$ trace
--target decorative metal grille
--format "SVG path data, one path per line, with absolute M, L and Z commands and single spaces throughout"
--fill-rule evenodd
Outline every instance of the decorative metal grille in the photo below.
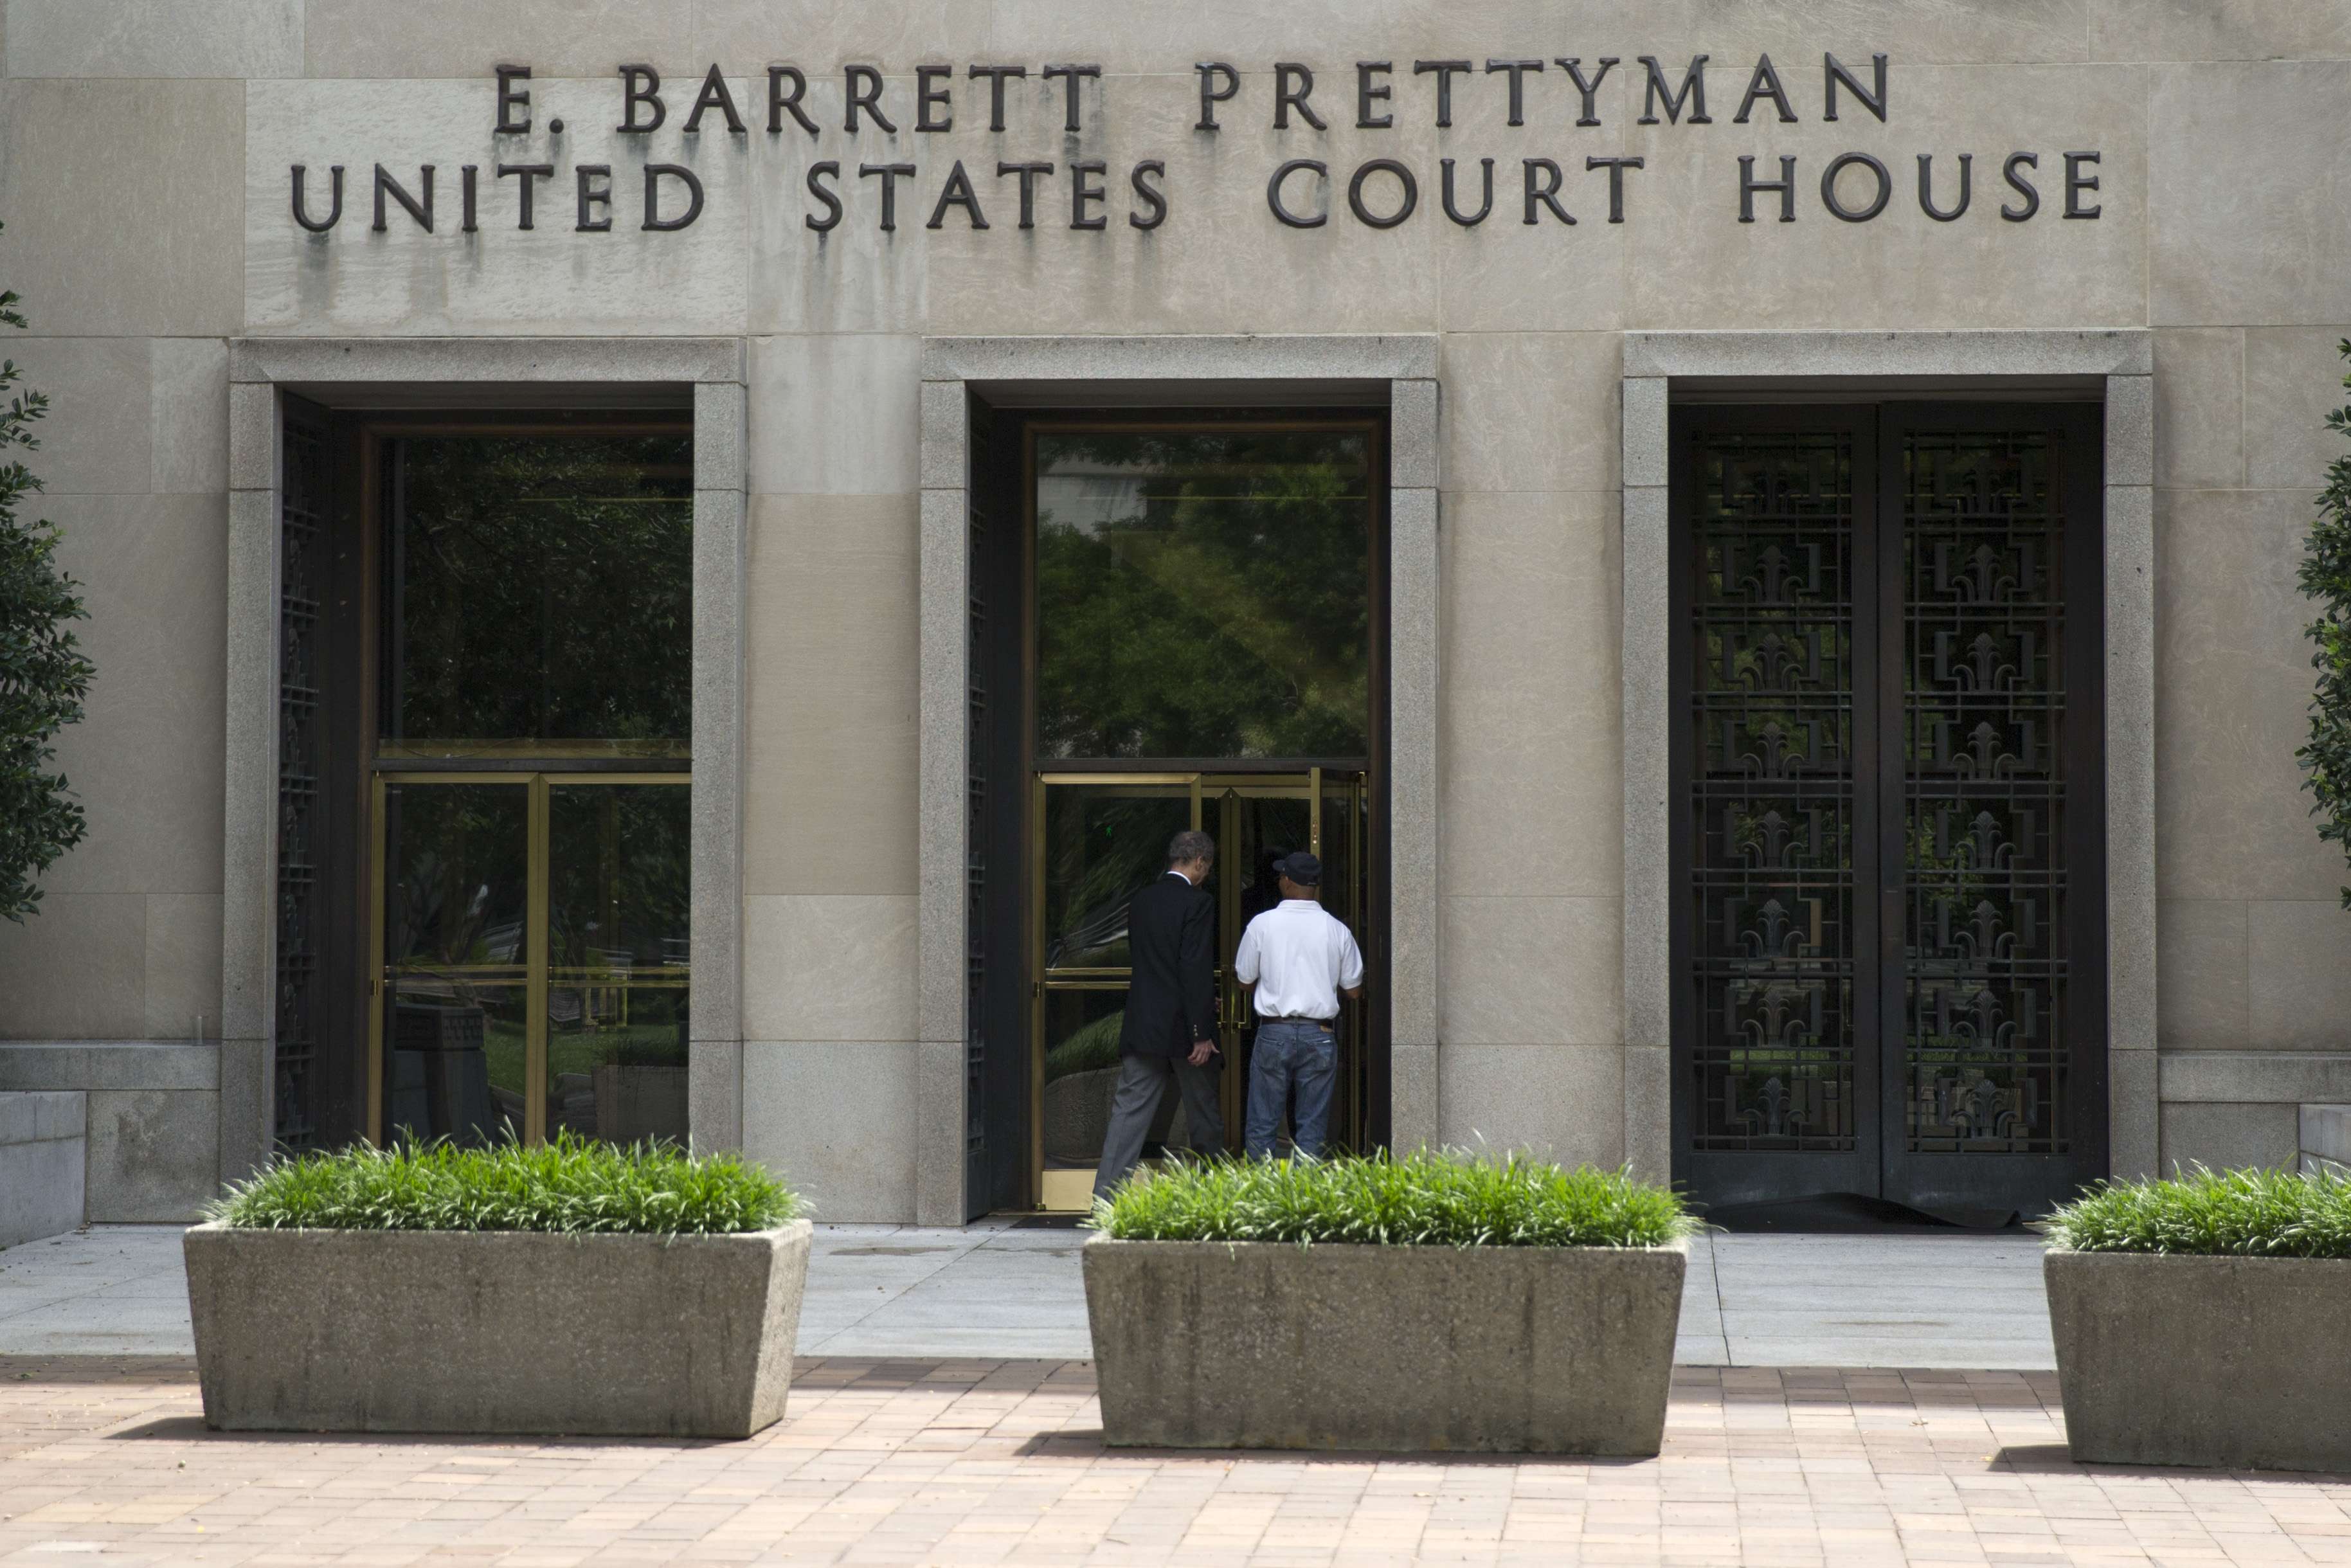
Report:
M 1700 1003 L 1695 1038 L 1693 1146 L 1703 1150 L 1851 1150 L 1855 1145 L 1856 1024 L 1855 814 L 1855 557 L 1853 440 L 1844 434 L 1708 434 L 1695 515 L 1693 694 L 1697 761 L 1687 803 L 1695 850 L 1690 893 L 1698 903 L 1690 956 Z
M 2067 803 L 2059 735 L 2065 706 L 2064 548 L 2047 434 L 2029 432 L 1912 433 L 1904 438 L 1903 570 L 1905 1019 L 1904 1064 L 1910 1152 L 2064 1153 L 2067 886 L 2062 854 Z
M 1719 416 L 1693 423 L 1685 454 L 1682 682 L 1687 693 L 1682 837 L 1689 860 L 1678 941 L 1689 1000 L 1678 1039 L 1691 1155 L 1860 1155 L 1865 1166 L 1815 1167 L 1815 1180 L 1866 1181 L 1865 1166 L 1932 1155 L 2072 1155 L 2093 1134 L 2073 1125 L 2077 1080 L 2095 1069 L 2095 1014 L 2074 991 L 2097 972 L 2100 924 L 2073 898 L 2073 879 L 2095 876 L 2095 824 L 2074 820 L 2095 805 L 2095 747 L 2074 734 L 2095 718 L 2095 659 L 2069 674 L 2068 552 L 2087 570 L 2066 529 L 2070 427 L 2064 421 L 1842 412 L 1810 424 L 1787 416 Z M 1888 1193 L 1972 1191 L 1960 1177 L 1886 1174 Z
M 965 920 L 967 936 L 966 1151 L 967 1194 L 986 1191 L 987 1104 L 987 917 L 985 873 L 988 835 L 988 761 L 993 743 L 987 660 L 989 655 L 988 602 L 979 585 L 981 565 L 987 560 L 988 521 L 978 486 L 970 488 L 967 507 L 967 570 L 969 579 L 966 656 L 967 715 Z
M 284 428 L 280 523 L 279 811 L 277 879 L 274 1131 L 278 1145 L 293 1151 L 311 1147 L 317 1127 L 314 1075 L 319 1042 L 323 909 L 319 871 L 324 848 L 320 792 L 324 739 L 320 713 L 321 614 L 325 578 L 324 498 L 326 452 L 323 433 L 289 418 Z

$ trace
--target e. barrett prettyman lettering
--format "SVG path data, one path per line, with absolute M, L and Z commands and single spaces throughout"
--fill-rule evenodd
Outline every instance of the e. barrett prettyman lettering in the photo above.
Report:
M 811 161 L 801 174 L 801 225 L 820 236 L 856 217 L 894 234 L 904 209 L 928 227 L 994 228 L 988 211 L 1017 211 L 1017 227 L 1107 230 L 1115 206 L 1124 226 L 1148 232 L 1167 222 L 1176 202 L 1165 156 L 1132 161 L 1118 186 L 1106 159 L 1069 155 L 1104 110 L 1100 64 L 968 64 L 962 74 L 967 117 L 984 100 L 987 135 L 1053 134 L 1066 150 L 1053 159 L 947 160 L 944 167 L 901 156 Z M 529 66 L 496 67 L 491 134 L 548 139 L 548 162 L 495 162 L 487 187 L 475 162 L 458 166 L 459 222 L 447 226 L 436 207 L 436 164 L 394 172 L 377 162 L 369 177 L 370 233 L 388 232 L 392 208 L 423 234 L 479 234 L 486 194 L 500 221 L 521 232 L 539 226 L 539 182 L 567 185 L 575 233 L 611 233 L 616 201 L 641 201 L 640 231 L 683 232 L 702 218 L 708 200 L 702 177 L 684 162 L 558 163 L 552 154 L 565 130 L 559 117 L 536 129 Z M 764 139 L 755 132 L 743 94 L 715 62 L 688 96 L 646 64 L 619 65 L 620 137 L 651 138 L 669 128 L 674 102 L 685 110 L 672 134 L 687 149 L 717 133 L 748 148 L 766 139 L 886 138 L 953 132 L 958 110 L 956 67 L 929 63 L 897 79 L 867 64 L 840 69 L 838 107 L 815 99 L 807 72 L 791 64 L 765 67 Z M 1509 129 L 1601 127 L 1601 91 L 1620 57 L 1411 60 L 1408 73 L 1435 129 L 1452 130 L 1457 110 L 1479 90 L 1493 93 Z M 1575 226 L 1574 207 L 1605 199 L 1607 224 L 1625 224 L 1644 156 L 1492 155 L 1474 155 L 1478 204 L 1467 205 L 1462 157 L 1439 156 L 1435 172 L 1441 220 L 1470 229 L 1497 212 L 1497 164 L 1518 163 L 1512 210 L 1525 226 Z M 1418 215 L 1429 171 L 1374 152 L 1347 168 L 1312 154 L 1278 159 L 1263 183 L 1266 217 L 1290 229 L 1325 228 L 1341 204 L 1357 225 L 1373 231 L 1402 227 Z M 1624 90 L 1641 127 L 1708 128 L 1708 54 L 1677 67 L 1643 54 Z M 1259 77 L 1258 106 L 1274 132 L 1314 143 L 1345 116 L 1306 61 L 1275 61 Z M 1847 225 L 1873 222 L 1894 202 L 1897 181 L 1879 155 L 1855 149 L 1825 159 L 1817 172 L 1820 210 Z M 1799 183 L 1813 177 L 1797 155 L 1746 153 L 1724 188 L 1726 215 L 1753 225 L 1760 204 L 1782 224 L 1799 221 Z M 1937 224 L 1959 221 L 1974 203 L 1975 152 L 1915 153 L 1918 207 Z M 1823 55 L 1821 121 L 1855 109 L 1888 124 L 1890 58 L 1876 52 L 1865 73 Z M 1228 60 L 1194 64 L 1195 139 L 1217 138 L 1229 120 L 1249 112 L 1251 78 Z M 1376 132 L 1398 126 L 1405 65 L 1365 59 L 1353 64 L 1353 129 Z M 330 235 L 345 213 L 346 166 L 329 167 L 322 201 L 308 165 L 290 165 L 290 214 L 308 234 Z M 1748 73 L 1731 123 L 1796 124 L 1800 117 L 1783 73 L 1763 54 Z M 2017 149 L 2001 156 L 2002 221 L 2022 224 L 2041 212 L 2041 152 Z M 2064 218 L 2099 218 L 2100 152 L 2060 151 Z M 1023 104 L 1007 86 L 1034 78 Z M 1162 78 L 1141 77 L 1132 90 L 1156 90 Z

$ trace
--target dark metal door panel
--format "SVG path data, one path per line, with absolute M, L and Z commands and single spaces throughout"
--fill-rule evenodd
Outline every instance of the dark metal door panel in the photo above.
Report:
M 329 1014 L 324 977 L 329 913 L 319 864 L 326 857 L 331 792 L 326 785 L 329 750 L 322 695 L 327 680 L 332 516 L 333 427 L 329 414 L 300 400 L 285 399 L 279 452 L 279 815 L 272 1100 L 274 1141 L 291 1152 L 312 1148 L 319 1129 L 316 1071 Z
M 1676 620 L 1683 639 L 1675 664 L 1675 859 L 1685 879 L 1675 914 L 1676 1176 L 1710 1202 L 1736 1202 L 1797 1190 L 1869 1190 L 1876 1185 L 1876 1058 L 1865 1049 L 1876 970 L 1861 959 L 1876 946 L 1875 800 L 1858 763 L 1876 745 L 1873 711 L 1855 699 L 1876 635 L 1865 585 L 1875 574 L 1869 411 L 1812 408 L 1799 411 L 1689 411 L 1677 418 Z
M 364 592 L 363 544 L 356 516 L 356 441 L 347 418 L 291 394 L 282 394 L 278 484 L 278 823 L 271 1100 L 274 1141 L 288 1152 L 331 1146 L 367 1134 L 367 988 L 360 938 L 364 926 L 354 889 L 364 884 L 362 751 L 364 744 L 360 602 Z
M 1890 500 L 1887 597 L 1901 628 L 1883 648 L 1886 732 L 1901 739 L 1881 756 L 1890 896 L 1899 904 L 1900 932 L 1883 984 L 1885 1196 L 1923 1209 L 2021 1209 L 2032 1218 L 2104 1168 L 2104 902 L 2102 807 L 2100 447 L 2095 409 L 1914 404 L 1889 406 L 1882 424 L 1882 489 Z
M 1021 475 L 1017 421 L 975 399 L 969 404 L 967 820 L 967 1021 L 965 1063 L 966 1162 L 965 1205 L 967 1218 L 1028 1202 L 1029 1113 L 1026 1029 L 1028 1008 L 1022 911 L 1027 894 L 1021 845 L 1029 788 L 1019 630 L 1022 621 Z
M 1712 1205 L 1838 1192 L 1886 1197 L 1929 1211 L 2039 1211 L 2105 1169 L 2100 452 L 2095 408 L 1894 402 L 1878 407 L 1681 408 L 1675 411 L 1675 742 L 1674 1119 L 1677 1179 Z

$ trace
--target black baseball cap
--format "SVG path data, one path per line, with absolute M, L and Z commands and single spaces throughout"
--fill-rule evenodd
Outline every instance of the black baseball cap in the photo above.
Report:
M 1322 874 L 1321 860 L 1311 852 L 1301 851 L 1292 852 L 1277 862 L 1275 868 L 1278 874 L 1302 887 L 1318 887 Z

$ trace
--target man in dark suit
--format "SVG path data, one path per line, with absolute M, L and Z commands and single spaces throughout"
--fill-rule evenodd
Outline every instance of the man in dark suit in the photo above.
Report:
M 1207 833 L 1187 829 L 1170 840 L 1166 873 L 1132 896 L 1127 921 L 1132 977 L 1121 1030 L 1121 1072 L 1113 1092 L 1105 1140 L 1093 1191 L 1099 1200 L 1133 1170 L 1171 1080 L 1182 1093 L 1190 1147 L 1203 1157 L 1223 1152 L 1224 1131 L 1217 1094 L 1214 973 L 1214 900 L 1202 884 L 1213 865 L 1216 845 Z

